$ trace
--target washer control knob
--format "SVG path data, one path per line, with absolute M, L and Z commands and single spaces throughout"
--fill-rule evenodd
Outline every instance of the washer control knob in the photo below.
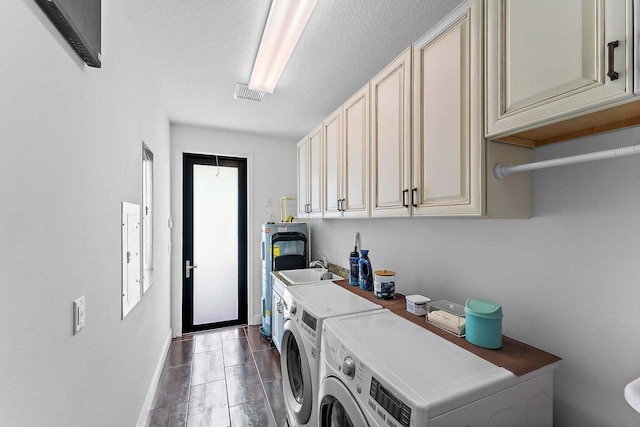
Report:
M 295 303 L 292 303 L 291 305 L 290 312 L 291 316 L 295 316 L 295 315 L 297 311 L 297 307 Z
M 347 356 L 342 363 L 342 370 L 345 375 L 351 379 L 353 379 L 355 374 L 355 364 L 353 360 L 350 356 Z

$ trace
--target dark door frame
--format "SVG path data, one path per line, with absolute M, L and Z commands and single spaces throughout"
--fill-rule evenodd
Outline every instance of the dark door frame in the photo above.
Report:
M 247 158 L 183 153 L 183 230 L 182 267 L 182 288 L 183 292 L 182 309 L 182 332 L 191 332 L 241 324 L 247 324 L 247 274 L 248 251 L 247 246 L 247 226 L 248 222 L 247 201 L 248 186 L 247 175 Z M 191 278 L 186 280 L 186 269 L 185 260 L 193 260 L 193 165 L 238 167 L 238 290 L 238 319 L 220 322 L 198 325 L 193 325 L 193 274 L 197 274 L 197 270 L 191 270 Z

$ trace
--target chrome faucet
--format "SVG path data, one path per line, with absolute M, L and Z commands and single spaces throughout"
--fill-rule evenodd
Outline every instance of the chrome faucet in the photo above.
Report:
M 320 267 L 324 270 L 323 271 L 321 275 L 321 280 L 330 280 L 333 276 L 331 275 L 333 274 L 328 271 L 328 264 L 327 257 L 323 254 L 319 254 L 322 255 L 322 260 L 315 260 L 310 263 L 309 267 L 312 268 L 316 267 Z
M 319 254 L 322 255 L 322 260 L 315 260 L 311 262 L 309 266 L 310 268 L 317 267 L 321 267 L 325 269 L 325 270 L 328 269 L 328 262 L 326 256 L 323 254 Z

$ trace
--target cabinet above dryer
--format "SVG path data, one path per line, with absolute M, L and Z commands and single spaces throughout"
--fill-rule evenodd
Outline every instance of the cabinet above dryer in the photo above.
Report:
M 634 98 L 633 74 L 634 64 L 633 0 L 527 0 L 517 1 L 485 0 L 486 27 L 486 136 L 492 139 L 532 147 L 640 123 L 640 106 Z

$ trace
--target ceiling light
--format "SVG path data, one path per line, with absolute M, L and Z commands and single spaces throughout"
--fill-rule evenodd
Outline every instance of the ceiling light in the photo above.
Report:
M 272 93 L 307 23 L 310 16 L 316 5 L 317 0 L 273 0 L 249 83 L 249 89 L 264 91 L 268 93 Z

